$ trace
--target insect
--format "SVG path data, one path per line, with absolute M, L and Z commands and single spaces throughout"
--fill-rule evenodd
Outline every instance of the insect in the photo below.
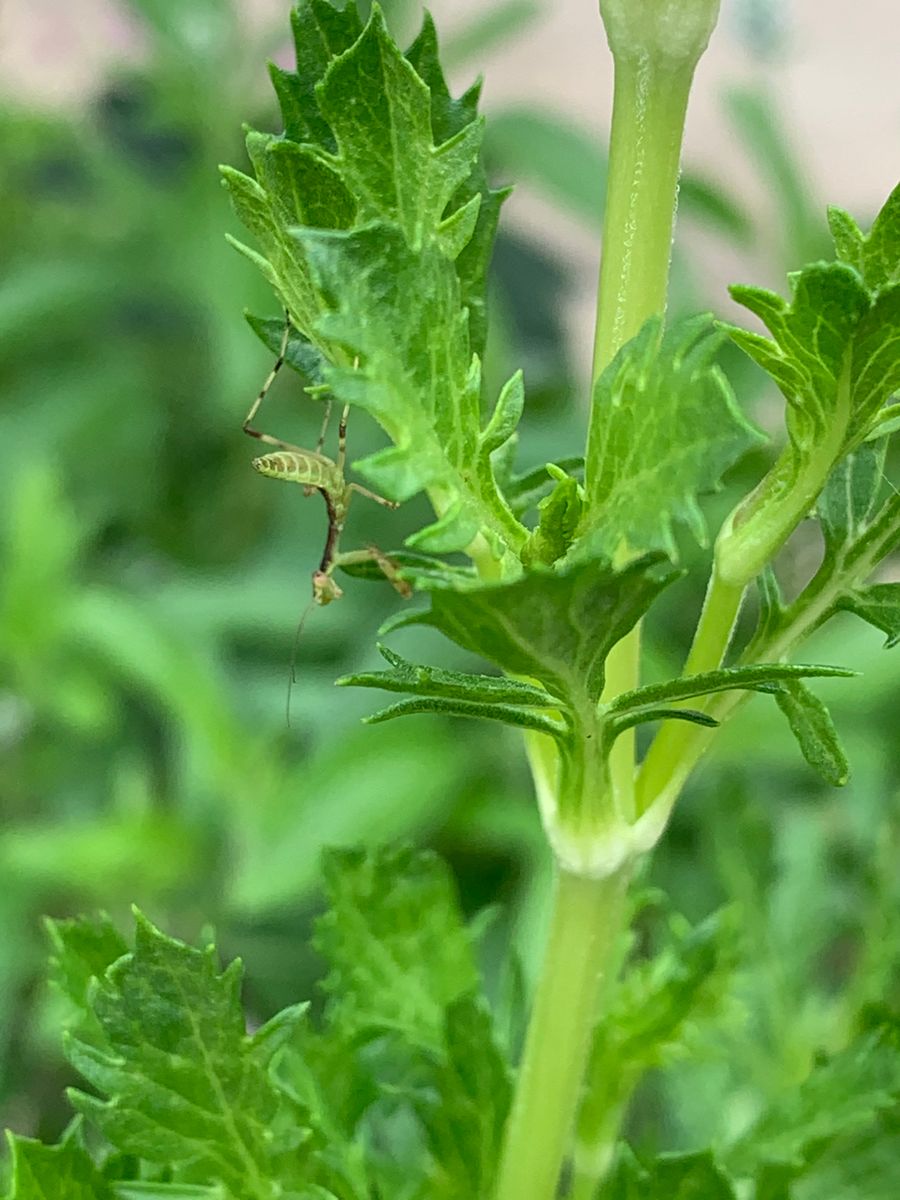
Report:
M 405 598 L 412 594 L 409 584 L 401 578 L 391 560 L 373 545 L 362 551 L 340 553 L 339 544 L 352 494 L 358 493 L 387 508 L 395 509 L 399 505 L 345 478 L 346 435 L 349 406 L 344 407 L 338 426 L 338 448 L 336 461 L 328 458 L 322 451 L 331 413 L 331 399 L 326 400 L 326 410 L 316 449 L 312 451 L 295 446 L 255 428 L 253 423 L 264 399 L 285 361 L 291 327 L 288 314 L 277 359 L 241 426 L 245 433 L 277 449 L 252 460 L 252 465 L 261 475 L 300 484 L 307 496 L 318 491 L 324 499 L 328 520 L 328 530 L 321 560 L 312 577 L 312 604 L 327 605 L 344 594 L 333 576 L 339 566 L 374 560 L 393 587 Z

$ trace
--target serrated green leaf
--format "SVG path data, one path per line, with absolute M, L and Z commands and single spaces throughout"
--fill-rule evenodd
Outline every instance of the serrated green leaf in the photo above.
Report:
M 467 243 L 455 257 L 461 303 L 468 310 L 470 346 L 474 353 L 483 356 L 487 326 L 486 299 L 487 275 L 502 203 L 509 194 L 509 189 L 494 190 L 489 187 L 482 164 L 476 161 L 470 175 L 451 200 L 449 209 L 459 211 L 476 196 L 480 197 L 475 224 Z M 435 143 L 442 144 L 456 136 L 476 119 L 480 83 L 473 84 L 458 100 L 451 96 L 439 61 L 436 30 L 430 15 L 425 12 L 421 32 L 407 52 L 406 57 L 430 91 L 432 131 Z
M 871 306 L 869 295 L 856 272 L 843 263 L 810 265 L 791 277 L 792 299 L 790 305 L 779 296 L 765 289 L 738 286 L 730 289 L 734 299 L 755 314 L 769 329 L 773 340 L 726 325 L 734 341 L 775 380 L 788 402 L 787 429 L 797 454 L 808 454 L 839 420 L 848 428 L 853 410 L 841 412 L 841 404 L 851 405 L 850 397 L 844 398 L 842 388 L 852 388 L 849 379 L 843 384 L 845 367 L 857 328 Z
M 286 308 L 306 354 L 332 364 L 323 376 L 341 401 L 367 408 L 396 444 L 360 464 L 376 488 L 399 501 L 427 489 L 439 518 L 411 539 L 412 547 L 439 552 L 463 550 L 481 533 L 498 561 L 514 554 L 526 537 L 497 486 L 489 447 L 482 442 L 479 351 L 483 348 L 486 275 L 502 194 L 489 190 L 478 158 L 481 135 L 477 86 L 458 100 L 451 97 L 438 61 L 435 31 L 429 18 L 406 58 L 391 39 L 377 4 L 364 30 L 353 13 L 333 9 L 323 0 L 305 0 L 293 16 L 298 65 L 296 74 L 272 70 L 287 126 L 284 138 L 251 131 L 246 142 L 256 178 L 223 167 L 224 178 L 239 216 L 260 242 L 262 255 L 238 245 L 264 272 Z M 521 400 L 521 379 L 514 379 L 500 398 L 499 410 L 508 415 L 514 393 Z
M 468 1200 L 492 1195 L 494 1178 L 512 1091 L 509 1068 L 497 1048 L 489 1012 L 469 997 L 452 1003 L 446 1013 L 443 1054 L 432 1059 L 414 1096 L 416 1110 L 425 1130 L 431 1158 L 428 1186 L 429 1200 Z
M 648 1167 L 643 1167 L 631 1152 L 620 1155 L 615 1168 L 599 1194 L 598 1200 L 736 1200 L 736 1195 L 731 1182 L 718 1164 L 710 1151 L 658 1156 Z
M 832 786 L 843 786 L 849 778 L 849 765 L 827 708 L 799 679 L 783 683 L 775 694 L 776 702 L 786 717 L 807 762 Z
M 828 557 L 835 559 L 865 531 L 874 513 L 882 483 L 886 444 L 882 442 L 863 446 L 840 462 L 832 473 L 817 503 L 816 512 L 821 522 Z
M 585 694 L 596 702 L 604 685 L 604 664 L 609 651 L 645 613 L 659 593 L 679 576 L 673 569 L 661 570 L 658 556 L 645 556 L 618 573 L 605 561 L 583 563 L 560 572 L 534 570 L 513 583 L 484 586 L 463 591 L 433 590 L 430 611 L 410 615 L 395 624 L 431 624 L 452 641 L 494 663 L 510 674 L 537 680 L 555 697 L 569 703 Z
M 478 980 L 469 933 L 464 926 L 449 871 L 436 855 L 400 847 L 367 854 L 361 851 L 332 851 L 324 858 L 324 873 L 330 911 L 316 923 L 315 945 L 331 967 L 323 986 L 328 994 L 327 1016 L 330 1024 L 346 1037 L 375 1036 L 394 1030 L 410 1044 L 441 1051 L 446 1007 L 477 990 Z
M 900 185 L 891 194 L 876 218 L 869 235 L 864 235 L 856 223 L 847 213 L 838 208 L 829 209 L 829 222 L 839 258 L 857 270 L 870 290 L 876 292 L 897 281 L 900 270 Z
M 105 1038 L 101 1047 L 70 1037 L 66 1052 L 73 1065 L 101 1096 L 72 1092 L 72 1103 L 118 1150 L 166 1167 L 189 1167 L 194 1180 L 222 1184 L 230 1193 L 254 1200 L 268 1200 L 316 1181 L 309 1128 L 304 1110 L 275 1084 L 269 1070 L 272 1057 L 290 1031 L 290 1024 L 302 1019 L 302 1009 L 289 1010 L 278 1022 L 276 1037 L 268 1027 L 249 1037 L 239 999 L 240 963 L 219 974 L 213 949 L 200 951 L 164 936 L 138 913 L 134 951 L 111 966 L 95 987 L 90 1005 Z
M 771 1163 L 803 1168 L 809 1155 L 816 1155 L 831 1141 L 864 1132 L 873 1128 L 880 1114 L 894 1109 L 900 1099 L 900 1049 L 889 1027 L 863 1033 L 843 1051 L 813 1067 L 806 1079 L 774 1101 L 770 1107 L 727 1154 L 726 1161 L 733 1172 L 740 1176 L 751 1176 L 759 1163 Z
M 377 6 L 362 35 L 346 53 L 333 60 L 316 92 L 318 103 L 337 140 L 340 170 L 349 188 L 364 206 L 362 220 L 385 220 L 401 229 L 409 247 L 417 249 L 432 236 L 452 197 L 468 179 L 477 160 L 482 136 L 481 122 L 476 119 L 438 147 L 433 142 L 429 89 L 391 39 Z
M 886 634 L 885 648 L 892 648 L 900 642 L 900 583 L 895 582 L 875 585 L 846 593 L 839 602 L 840 607 L 851 611 Z
M 337 229 L 352 227 L 357 214 L 357 203 L 349 191 L 336 167 L 323 156 L 321 151 L 311 145 L 301 145 L 268 134 L 250 130 L 246 139 L 247 150 L 258 182 L 267 194 L 275 220 L 281 229 L 296 225 L 306 225 Z
M 706 545 L 706 526 L 696 498 L 719 487 L 723 473 L 762 437 L 742 416 L 727 382 L 713 360 L 722 341 L 714 332 L 710 318 L 703 316 L 688 320 L 663 333 L 660 319 L 651 319 L 631 342 L 623 347 L 595 384 L 591 427 L 585 466 L 585 512 L 575 553 L 587 550 L 612 556 L 624 546 L 635 552 L 662 548 L 673 560 L 677 555 L 673 525 L 684 521 L 700 544 Z
M 446 552 L 465 548 L 480 529 L 502 547 L 518 547 L 527 535 L 502 499 L 490 470 L 471 471 L 478 458 L 481 432 L 479 364 L 469 354 L 465 311 L 460 309 L 459 288 L 453 266 L 434 243 L 417 252 L 409 249 L 401 233 L 392 226 L 377 225 L 348 234 L 299 233 L 322 290 L 336 307 L 319 325 L 321 336 L 346 346 L 359 360 L 358 369 L 329 370 L 326 377 L 338 399 L 365 408 L 381 424 L 396 445 L 354 465 L 380 490 L 397 499 L 405 499 L 424 488 L 440 499 L 441 511 L 453 514 L 439 539 L 431 538 L 428 549 Z
M 316 326 L 323 310 L 322 300 L 313 283 L 308 265 L 304 259 L 301 246 L 280 225 L 268 193 L 257 181 L 231 167 L 223 166 L 221 172 L 236 214 L 257 240 L 262 250 L 262 255 L 236 242 L 231 243 L 258 265 L 275 288 L 280 301 L 290 314 L 293 325 L 311 341 L 316 342 Z
M 730 294 L 763 321 L 774 340 L 730 326 L 725 326 L 735 342 L 773 378 L 787 400 L 787 429 L 798 465 L 827 443 L 835 460 L 844 446 L 851 446 L 866 435 L 880 408 L 900 385 L 900 295 L 894 286 L 881 292 L 873 303 L 856 270 L 844 263 L 817 263 L 791 276 L 792 299 L 790 305 L 776 294 L 759 288 L 733 287 Z
M 115 1193 L 94 1165 L 89 1155 L 71 1137 L 58 1146 L 47 1146 L 30 1139 L 18 1137 L 7 1133 L 12 1163 L 12 1181 L 6 1200 L 114 1200 Z
M 127 943 L 105 913 L 94 917 L 83 917 L 59 920 L 48 920 L 46 924 L 52 947 L 49 977 L 78 1012 L 84 1012 L 88 1005 L 90 980 L 102 977 L 108 968 L 128 951 Z
M 296 72 L 292 73 L 273 66 L 270 71 L 282 111 L 286 137 L 298 142 L 310 141 L 328 149 L 334 149 L 334 137 L 321 113 L 316 97 L 316 86 L 323 78 L 332 59 L 346 52 L 361 35 L 362 27 L 355 4 L 338 6 L 327 0 L 299 0 L 290 15 L 296 58 Z

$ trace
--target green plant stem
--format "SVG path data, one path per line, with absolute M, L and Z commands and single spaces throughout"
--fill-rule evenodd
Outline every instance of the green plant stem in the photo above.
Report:
M 647 319 L 665 311 L 682 139 L 693 66 L 674 69 L 656 65 L 649 55 L 639 59 L 619 58 L 616 63 L 607 193 L 599 283 L 592 386 L 623 344 L 636 335 Z M 614 648 L 607 662 L 607 693 L 612 696 L 639 685 L 640 631 L 638 627 Z M 623 812 L 633 810 L 635 734 L 631 729 L 618 738 L 610 760 L 613 784 Z M 599 413 L 594 412 L 588 437 L 587 462 L 592 459 L 592 443 L 600 434 Z
M 699 624 L 682 674 L 689 675 L 717 669 L 722 663 L 729 645 L 745 589 L 723 581 L 714 567 L 710 579 Z M 661 727 L 654 739 L 641 766 L 637 804 L 638 816 L 647 810 L 666 787 L 678 768 L 679 760 L 691 760 L 694 740 L 699 744 L 708 740 L 708 731 L 701 726 L 666 721 Z
M 554 1200 L 562 1165 L 568 1150 L 597 1011 L 601 985 L 617 962 L 617 946 L 622 927 L 627 879 L 625 872 L 598 881 L 560 871 L 557 876 L 549 936 L 513 1104 L 507 1127 L 495 1200 Z

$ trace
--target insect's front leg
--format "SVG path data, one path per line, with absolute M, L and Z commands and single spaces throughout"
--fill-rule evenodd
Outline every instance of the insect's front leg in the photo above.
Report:
M 334 557 L 332 564 L 332 570 L 339 567 L 371 562 L 376 563 L 381 572 L 397 593 L 406 600 L 412 596 L 412 589 L 409 583 L 401 575 L 397 563 L 375 545 L 369 544 L 365 550 L 351 551 L 339 554 Z

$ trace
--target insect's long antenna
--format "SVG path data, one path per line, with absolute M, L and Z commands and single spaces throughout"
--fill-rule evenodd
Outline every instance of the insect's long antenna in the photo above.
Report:
M 286 723 L 289 729 L 291 726 L 291 704 L 293 687 L 296 682 L 296 665 L 301 637 L 307 619 L 315 604 L 315 598 L 312 598 L 306 606 L 301 616 L 295 631 L 291 655 L 286 702 Z

